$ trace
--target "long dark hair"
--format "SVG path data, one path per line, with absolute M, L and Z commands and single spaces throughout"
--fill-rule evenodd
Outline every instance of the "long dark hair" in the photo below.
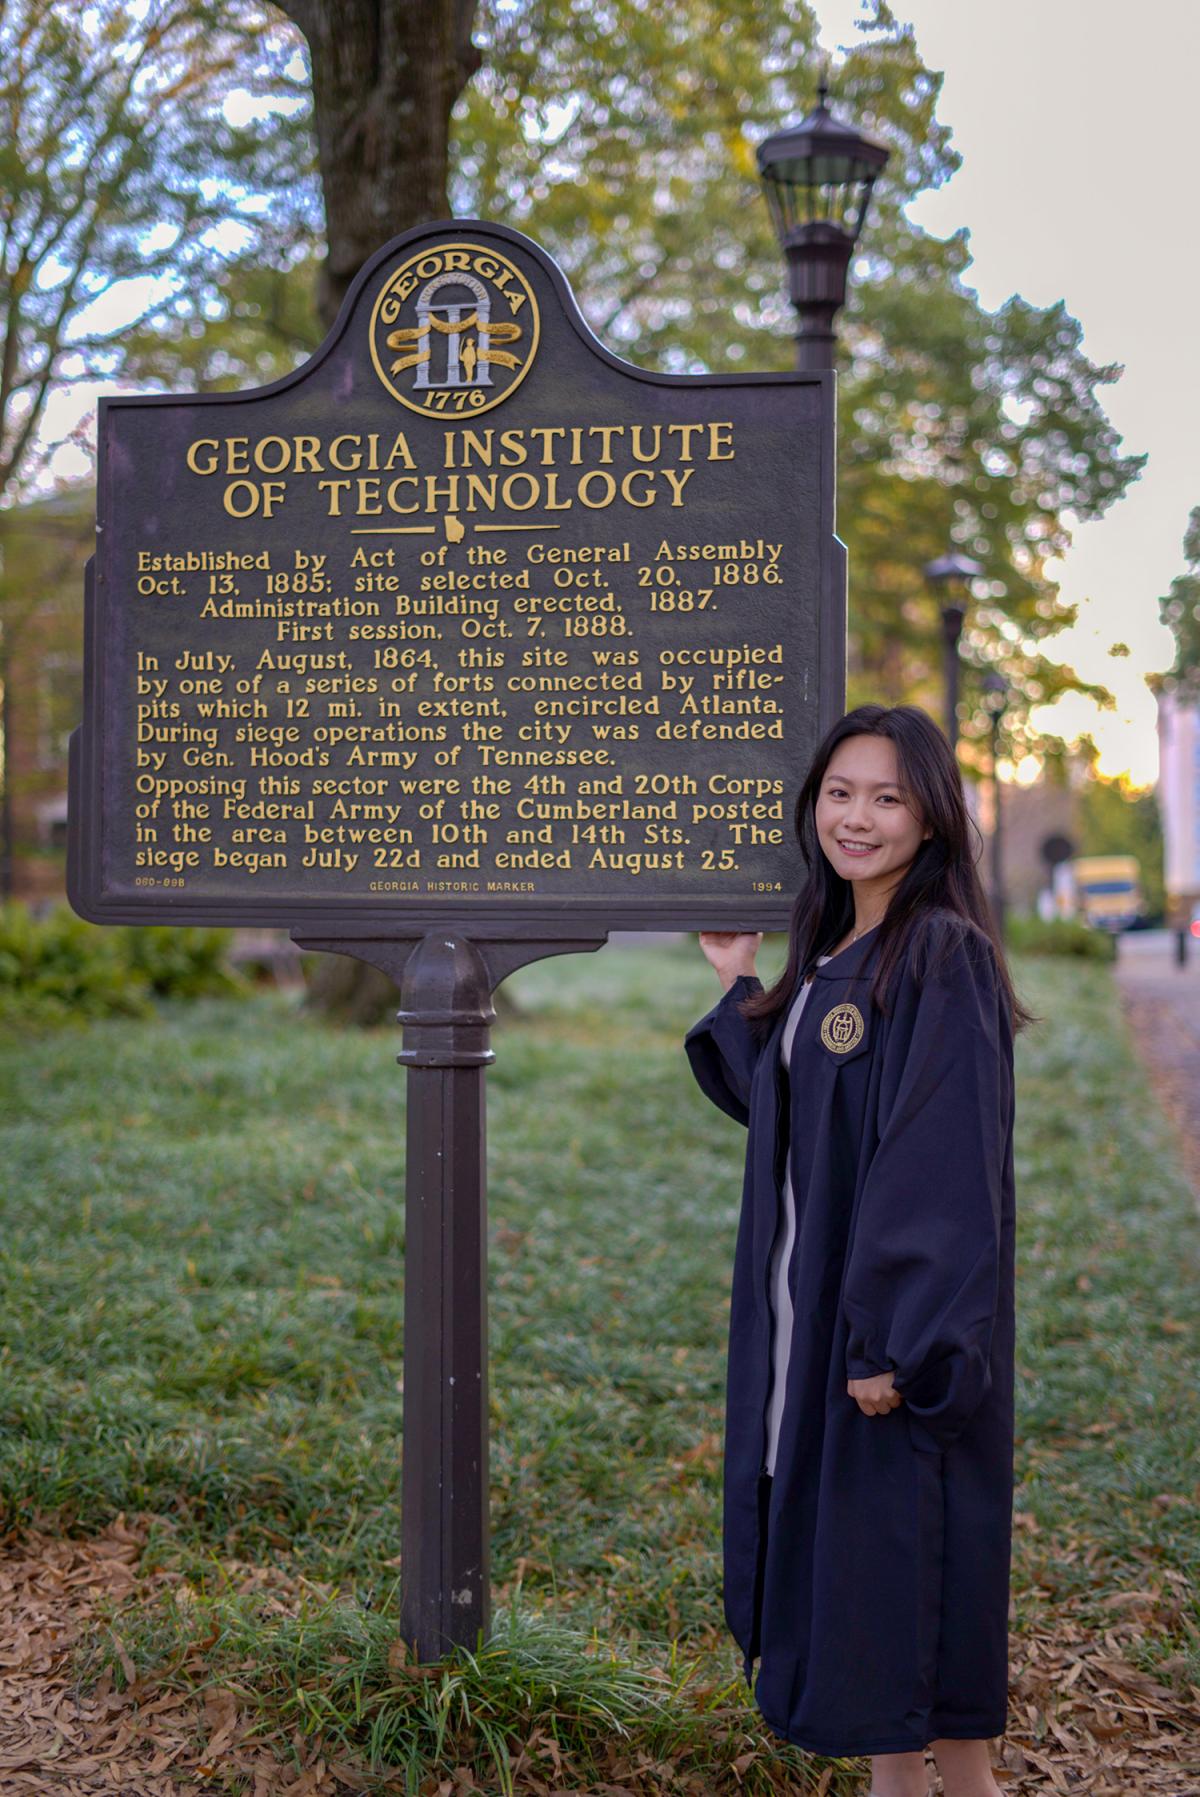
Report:
M 852 884 L 837 874 L 818 843 L 814 809 L 831 758 L 842 741 L 859 734 L 885 737 L 894 744 L 902 800 L 932 835 L 921 843 L 893 893 L 879 931 L 879 957 L 869 998 L 886 1013 L 891 980 L 932 909 L 948 911 L 983 933 L 994 950 L 1015 1033 L 1039 1019 L 1018 1000 L 975 864 L 984 844 L 966 808 L 961 772 L 947 737 L 924 709 L 911 705 L 865 704 L 842 716 L 819 744 L 796 801 L 793 826 L 808 871 L 792 907 L 787 965 L 773 987 L 739 1002 L 739 1011 L 766 1033 L 779 1012 L 790 1003 L 799 982 L 855 923 Z M 968 835 L 974 829 L 979 846 L 973 855 Z

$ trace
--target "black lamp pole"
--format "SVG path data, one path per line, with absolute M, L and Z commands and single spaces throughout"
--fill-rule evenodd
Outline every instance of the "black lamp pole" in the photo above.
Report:
M 941 604 L 945 709 L 944 730 L 951 747 L 956 749 L 958 738 L 958 706 L 959 644 L 968 601 L 970 580 L 983 573 L 983 565 L 953 549 L 923 566 L 924 577 Z
M 788 264 L 790 297 L 798 313 L 797 368 L 806 373 L 834 367 L 837 341 L 833 321 L 845 300 L 849 264 L 863 224 L 873 187 L 888 159 L 889 150 L 832 116 L 827 104 L 828 88 L 822 79 L 817 105 L 802 121 L 768 137 L 758 146 L 757 159 L 774 225 Z
M 991 765 L 993 792 L 992 885 L 992 902 L 997 931 L 1003 940 L 1006 924 L 1006 900 L 1003 869 L 1001 785 L 998 774 L 999 741 L 1002 720 L 1007 703 L 1008 683 L 1002 674 L 993 670 L 984 676 L 982 683 L 985 707 L 991 718 Z

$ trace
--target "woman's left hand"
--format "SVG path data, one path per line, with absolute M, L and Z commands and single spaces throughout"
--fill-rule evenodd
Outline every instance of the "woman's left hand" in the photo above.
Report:
M 847 1391 L 858 1403 L 865 1415 L 885 1415 L 904 1401 L 901 1395 L 893 1386 L 893 1373 L 889 1371 L 869 1378 L 847 1380 Z

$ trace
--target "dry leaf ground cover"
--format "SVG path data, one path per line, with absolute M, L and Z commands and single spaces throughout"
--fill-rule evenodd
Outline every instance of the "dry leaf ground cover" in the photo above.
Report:
M 395 1645 L 401 1404 L 403 1084 L 390 1032 L 333 1033 L 277 997 L 166 1008 L 152 1024 L 108 1023 L 1 1043 L 0 1442 L 5 1632 L 0 1641 L 0 1792 L 230 1793 L 266 1797 L 378 1789 L 451 1797 L 460 1793 L 830 1793 L 865 1791 L 862 1763 L 825 1763 L 780 1745 L 758 1723 L 720 1618 L 719 1518 L 724 1329 L 744 1138 L 690 1086 L 679 1043 L 716 988 L 691 944 L 550 962 L 509 982 L 521 1012 L 497 1028 L 489 1117 L 494 1636 L 444 1667 L 415 1667 Z M 1023 991 L 1047 1021 L 1019 1043 L 1020 1368 L 1010 1732 L 995 1752 L 1004 1789 L 1194 1797 L 1200 1790 L 1200 1628 L 1197 1623 L 1200 1262 L 1195 1204 L 1121 1021 L 1107 966 L 1031 959 L 1016 964 Z

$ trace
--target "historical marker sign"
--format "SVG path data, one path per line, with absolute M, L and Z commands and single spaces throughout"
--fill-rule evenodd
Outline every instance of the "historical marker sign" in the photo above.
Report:
M 361 273 L 326 344 L 305 368 L 275 386 L 246 394 L 101 402 L 97 547 L 89 573 L 83 725 L 72 740 L 68 886 L 74 908 L 92 920 L 277 925 L 307 946 L 351 954 L 385 971 L 400 985 L 408 1078 L 401 1631 L 423 1658 L 487 1629 L 489 1614 L 485 1117 L 491 991 L 516 967 L 552 954 L 598 949 L 611 928 L 783 928 L 800 871 L 789 811 L 816 738 L 843 708 L 845 624 L 844 558 L 834 536 L 832 375 L 659 377 L 619 361 L 590 334 L 556 265 L 528 238 L 482 221 L 448 221 L 410 232 L 384 248 Z
M 412 231 L 385 247 L 361 273 L 326 344 L 302 370 L 273 386 L 244 394 L 101 401 L 97 541 L 89 592 L 84 723 L 72 746 L 70 889 L 74 908 L 95 921 L 212 922 L 404 934 L 469 919 L 472 935 L 578 936 L 615 927 L 782 928 L 800 869 L 789 817 L 801 768 L 844 699 L 844 567 L 833 531 L 833 399 L 831 375 L 658 376 L 619 361 L 590 334 L 556 265 L 533 241 L 493 223 L 451 220 Z

